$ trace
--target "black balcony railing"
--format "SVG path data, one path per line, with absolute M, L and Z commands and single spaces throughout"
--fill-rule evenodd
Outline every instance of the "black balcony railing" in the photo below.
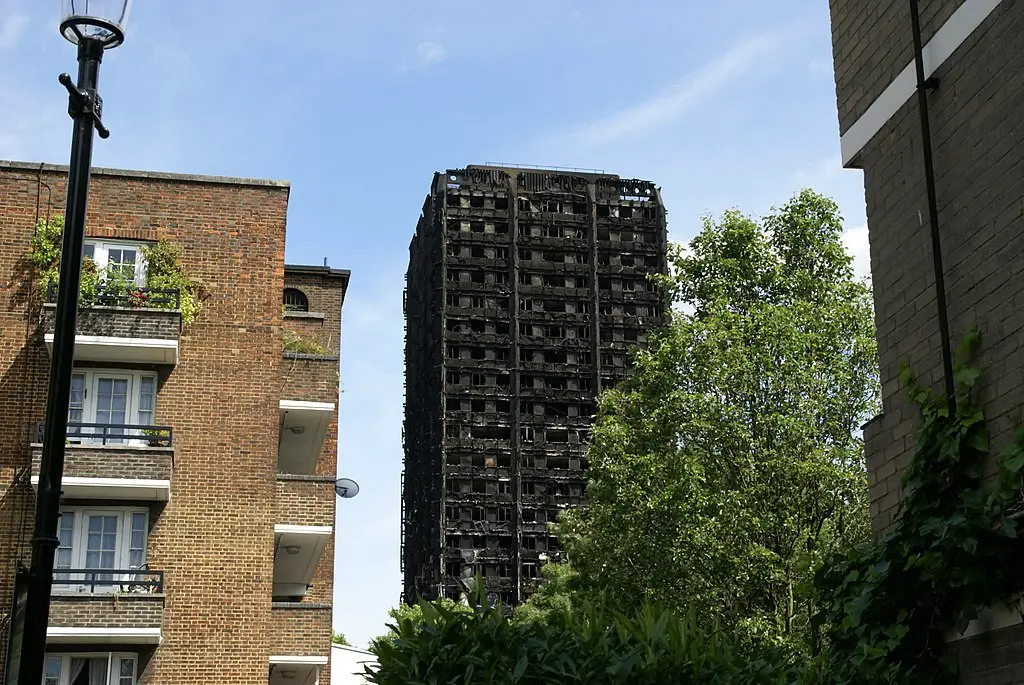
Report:
M 66 436 L 67 440 L 73 444 L 117 445 L 121 444 L 171 447 L 173 442 L 173 428 L 166 426 L 69 422 Z M 43 441 L 45 426 L 43 422 L 36 423 L 35 442 L 39 443 Z
M 147 308 L 180 309 L 180 291 L 176 289 L 146 288 L 135 288 L 129 289 L 118 287 L 111 287 L 105 288 L 101 286 L 89 296 L 84 296 L 81 305 L 86 306 L 95 305 L 134 308 Z M 58 284 L 50 283 L 47 289 L 47 303 L 56 303 L 58 288 Z
M 84 593 L 109 592 L 140 593 L 153 593 L 158 594 L 163 592 L 164 572 L 151 570 L 144 566 L 136 569 L 55 569 L 53 577 L 53 586 L 55 590 L 74 591 Z

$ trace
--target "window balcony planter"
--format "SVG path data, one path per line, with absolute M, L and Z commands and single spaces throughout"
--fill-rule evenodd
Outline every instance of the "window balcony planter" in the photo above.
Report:
M 181 299 L 179 290 L 138 288 L 105 290 L 101 288 L 79 305 L 75 351 L 75 360 L 127 363 L 173 365 L 177 363 L 179 342 L 182 324 Z M 44 341 L 52 354 L 57 289 L 55 285 L 48 287 L 42 317 Z
M 124 645 L 159 644 L 164 609 L 163 572 L 144 569 L 60 569 L 55 571 L 47 637 L 48 644 L 85 645 Z
M 96 499 L 142 501 L 169 501 L 173 465 L 173 429 L 169 427 L 132 425 L 120 425 L 70 422 L 68 428 L 64 473 L 62 484 L 63 496 L 68 499 Z M 38 488 L 44 426 L 40 422 L 36 428 L 35 441 L 31 444 L 32 458 L 31 485 Z

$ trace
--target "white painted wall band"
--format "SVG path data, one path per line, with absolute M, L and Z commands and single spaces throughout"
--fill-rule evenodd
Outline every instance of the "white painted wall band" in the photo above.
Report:
M 854 163 L 858 154 L 914 94 L 916 90 L 916 68 L 913 59 L 854 124 L 841 137 L 842 166 L 849 167 Z M 926 78 L 930 77 L 983 22 L 1003 0 L 965 0 L 922 50 Z

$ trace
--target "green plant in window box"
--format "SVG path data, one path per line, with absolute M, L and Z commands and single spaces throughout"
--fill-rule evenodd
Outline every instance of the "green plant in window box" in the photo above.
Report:
M 149 437 L 149 446 L 159 447 L 160 446 L 164 446 L 167 436 L 165 430 L 153 428 L 142 428 L 142 434 Z

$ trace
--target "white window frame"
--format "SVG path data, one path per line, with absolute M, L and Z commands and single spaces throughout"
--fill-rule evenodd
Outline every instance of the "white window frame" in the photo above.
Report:
M 92 368 L 78 368 L 73 370 L 73 377 L 84 377 L 84 393 L 81 422 L 87 424 L 96 423 L 99 379 L 128 379 L 128 395 L 126 405 L 125 425 L 152 425 L 156 410 L 157 392 L 159 380 L 158 373 L 118 369 Z M 148 411 L 152 415 L 148 422 L 141 421 L 139 412 L 142 398 L 141 391 L 144 379 L 153 381 L 152 409 Z M 83 428 L 81 433 L 67 434 L 71 442 L 92 443 L 102 443 L 104 439 L 100 436 L 92 437 L 89 433 L 100 429 Z M 138 440 L 126 439 L 112 444 L 135 445 L 147 445 L 147 440 L 143 438 Z M 106 443 L 111 444 L 109 438 Z
M 121 660 L 132 660 L 132 673 L 130 685 L 136 685 L 138 678 L 138 654 L 126 652 L 87 652 L 79 653 L 71 652 L 69 653 L 47 653 L 44 668 L 44 674 L 43 685 L 49 685 L 53 680 L 48 680 L 45 674 L 52 663 L 60 661 L 59 672 L 55 685 L 70 685 L 71 669 L 71 663 L 73 659 L 97 659 L 105 656 L 107 660 L 107 685 L 129 685 L 122 682 L 120 676 Z
M 143 242 L 110 240 L 94 240 L 88 239 L 83 243 L 87 247 L 91 247 L 93 251 L 92 259 L 100 274 L 105 274 L 109 263 L 109 250 L 114 249 L 132 249 L 136 251 L 135 283 L 137 287 L 145 287 L 146 283 L 147 267 L 142 249 L 149 244 Z
M 71 546 L 70 560 L 67 565 L 56 566 L 60 563 L 59 550 L 55 563 L 56 572 L 66 568 L 75 569 L 86 569 L 87 547 L 89 533 L 87 523 L 89 516 L 118 516 L 114 570 L 129 570 L 142 567 L 147 563 L 148 553 L 148 539 L 150 522 L 148 509 L 143 507 L 112 507 L 76 506 L 61 508 L 61 518 L 57 528 L 60 533 L 64 530 L 65 517 L 72 517 Z M 65 591 L 91 593 L 94 586 L 101 591 L 111 590 L 134 579 L 134 574 L 117 574 L 109 581 L 95 583 L 79 574 L 74 575 L 78 577 L 65 578 L 55 575 L 55 585 Z M 130 564 L 132 522 L 135 514 L 143 515 L 142 561 L 134 565 Z M 67 549 L 62 544 L 57 550 Z

